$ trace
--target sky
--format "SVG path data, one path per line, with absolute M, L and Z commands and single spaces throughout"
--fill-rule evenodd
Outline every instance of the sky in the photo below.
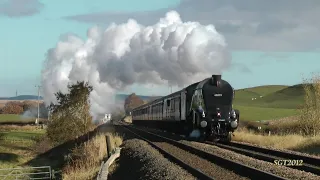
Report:
M 228 0 L 156 0 L 152 1 L 142 0 L 120 0 L 116 1 L 106 0 L 70 0 L 66 1 L 58 0 L 53 1 L 27 0 L 0 0 L 0 97 L 15 96 L 17 90 L 19 94 L 37 94 L 37 89 L 34 85 L 39 85 L 42 77 L 42 71 L 49 49 L 55 47 L 60 39 L 67 34 L 74 34 L 85 39 L 89 28 L 96 26 L 106 28 L 112 23 L 126 23 L 130 17 L 145 26 L 154 24 L 170 10 L 174 10 L 179 13 L 183 21 L 196 21 L 205 25 L 212 24 L 220 34 L 224 35 L 232 60 L 231 67 L 222 73 L 222 78 L 230 82 L 235 89 L 254 86 L 276 84 L 293 85 L 301 82 L 303 77 L 309 77 L 311 73 L 320 71 L 320 38 L 319 34 L 320 26 L 320 21 L 317 20 L 320 14 L 320 0 L 308 0 L 304 1 L 298 0 Z M 163 86 L 155 88 L 149 86 L 134 85 L 122 92 L 149 95 L 164 95 L 170 93 L 170 88 Z M 173 91 L 179 89 L 174 86 Z

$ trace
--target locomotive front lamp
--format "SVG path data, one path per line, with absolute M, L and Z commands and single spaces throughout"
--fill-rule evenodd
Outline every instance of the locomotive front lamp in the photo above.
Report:
M 204 128 L 207 126 L 207 122 L 205 121 L 201 121 L 200 124 L 201 127 Z
M 231 121 L 230 126 L 235 129 L 236 127 L 237 129 L 238 124 L 237 120 L 233 120 L 235 121 Z

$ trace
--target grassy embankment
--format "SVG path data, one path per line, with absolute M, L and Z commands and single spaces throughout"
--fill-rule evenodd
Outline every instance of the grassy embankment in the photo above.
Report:
M 24 126 L 6 125 L 0 125 L 0 168 L 10 168 L 36 166 L 44 166 L 48 165 L 54 167 L 56 163 L 65 165 L 59 167 L 62 171 L 63 179 L 90 179 L 94 178 L 99 170 L 101 161 L 105 157 L 107 150 L 105 136 L 108 135 L 112 136 L 111 140 L 115 147 L 119 147 L 122 142 L 122 137 L 115 133 L 115 132 L 112 128 L 104 127 L 99 130 L 100 133 L 88 141 L 73 147 L 64 162 L 54 162 L 54 160 L 49 158 L 42 159 L 31 165 L 28 163 L 37 158 L 37 155 L 43 153 L 51 148 L 50 143 L 43 139 L 45 135 L 45 130 L 37 127 L 28 125 Z M 61 150 L 60 148 L 60 151 L 52 154 L 59 154 Z
M 99 134 L 90 140 L 73 149 L 69 157 L 69 161 L 66 166 L 63 167 L 63 179 L 68 180 L 72 180 L 77 179 L 81 180 L 94 179 L 99 171 L 101 161 L 106 157 L 107 148 L 105 136 L 110 134 L 111 138 L 111 142 L 114 147 L 119 147 L 122 143 L 122 137 L 115 133 L 113 128 L 105 127 L 100 130 L 101 134 Z

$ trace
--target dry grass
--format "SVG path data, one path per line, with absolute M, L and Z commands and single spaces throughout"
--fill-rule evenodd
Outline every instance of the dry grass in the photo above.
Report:
M 292 150 L 309 153 L 311 154 L 320 155 L 320 136 L 307 137 L 300 135 L 296 134 L 282 135 L 269 135 L 271 136 L 258 134 L 252 131 L 247 130 L 246 128 L 242 128 L 235 132 L 235 136 L 233 138 L 234 141 L 243 142 L 254 144 L 267 147 L 271 147 L 279 149 L 285 149 Z
M 288 118 L 283 118 L 278 120 L 270 121 L 266 127 L 266 132 L 270 131 L 273 133 L 271 134 L 284 135 L 297 134 L 302 135 L 302 131 L 300 127 L 300 123 L 301 123 L 297 117 L 286 117 Z
M 123 140 L 123 138 L 117 133 L 112 133 L 114 134 L 108 133 L 105 134 L 111 136 L 111 143 L 113 146 L 114 147 L 118 147 L 122 144 Z
M 89 141 L 73 149 L 71 155 L 68 157 L 69 161 L 67 165 L 63 169 L 63 179 L 68 180 L 82 180 L 93 179 L 97 174 L 99 170 L 101 161 L 103 160 L 106 155 L 107 151 L 106 141 L 105 136 L 110 135 L 114 147 L 119 147 L 122 143 L 122 137 L 116 134 L 112 133 L 103 133 L 98 135 Z

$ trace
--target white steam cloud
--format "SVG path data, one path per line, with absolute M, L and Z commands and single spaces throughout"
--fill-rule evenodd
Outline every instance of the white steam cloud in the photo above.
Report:
M 147 85 L 151 84 L 164 85 L 183 86 L 203 79 L 209 77 L 213 74 L 221 74 L 223 70 L 229 67 L 231 60 L 226 48 L 226 43 L 224 37 L 218 33 L 213 25 L 204 26 L 197 22 L 182 22 L 178 13 L 173 11 L 167 13 L 165 18 L 161 18 L 159 22 L 151 26 L 146 27 L 139 24 L 134 20 L 130 19 L 127 23 L 117 25 L 113 23 L 104 31 L 96 27 L 89 29 L 87 35 L 87 40 L 83 40 L 77 36 L 71 35 L 64 36 L 57 44 L 55 48 L 48 50 L 47 59 L 42 75 L 43 96 L 46 104 L 52 102 L 56 102 L 54 93 L 60 90 L 66 92 L 68 83 L 74 83 L 77 81 L 88 81 L 93 87 L 93 91 L 90 98 L 92 104 L 91 111 L 93 115 L 110 112 L 111 99 L 113 99 L 115 92 L 135 83 Z

